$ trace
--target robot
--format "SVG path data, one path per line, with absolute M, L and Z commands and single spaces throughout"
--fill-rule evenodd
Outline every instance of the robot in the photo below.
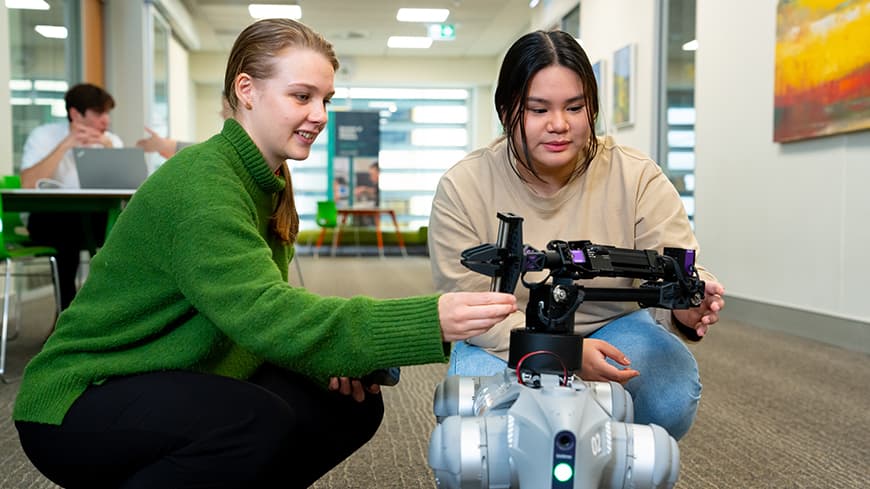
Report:
M 525 327 L 511 331 L 508 368 L 499 375 L 484 377 L 449 377 L 436 387 L 433 409 L 437 422 L 430 439 L 429 461 L 439 489 L 503 489 L 672 488 L 679 473 L 679 451 L 676 441 L 660 426 L 633 424 L 633 401 L 620 384 L 613 382 L 584 382 L 575 375 L 580 371 L 583 338 L 573 332 L 574 314 L 584 301 L 636 301 L 643 307 L 685 309 L 702 304 L 705 284 L 697 276 L 694 251 L 667 247 L 662 255 L 653 250 L 623 249 L 580 241 L 550 241 L 542 252 L 522 243 L 522 217 L 507 213 L 498 213 L 499 227 L 497 244 L 482 244 L 462 252 L 461 264 L 472 270 L 492 277 L 491 290 L 513 293 L 519 278 L 530 291 Z M 577 284 L 577 280 L 600 277 L 628 277 L 645 281 L 637 288 L 592 288 Z M 526 282 L 525 272 L 550 271 L 546 279 L 535 283 Z

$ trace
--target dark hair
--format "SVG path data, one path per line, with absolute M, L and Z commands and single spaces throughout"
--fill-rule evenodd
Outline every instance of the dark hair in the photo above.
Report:
M 590 135 L 583 161 L 575 170 L 571 178 L 576 178 L 585 172 L 598 149 L 598 142 L 595 132 L 595 121 L 599 113 L 598 90 L 591 64 L 585 52 L 573 36 L 562 31 L 543 31 L 539 30 L 522 36 L 508 50 L 502 63 L 495 93 L 495 107 L 507 138 L 510 151 L 514 158 L 535 176 L 540 179 L 532 164 L 525 131 L 524 118 L 529 87 L 532 79 L 539 71 L 550 66 L 559 65 L 574 71 L 579 77 L 583 86 Z M 520 149 L 514 139 L 515 133 L 520 133 Z M 516 166 L 512 164 L 513 171 L 523 180 Z
M 83 115 L 89 109 L 93 110 L 99 113 L 107 112 L 115 107 L 115 102 L 112 96 L 102 88 L 92 84 L 86 83 L 75 85 L 67 91 L 64 97 L 68 120 L 72 120 L 70 116 L 70 109 L 74 108 Z
M 235 82 L 239 74 L 245 73 L 255 79 L 265 80 L 271 77 L 275 70 L 274 58 L 287 48 L 292 47 L 308 48 L 325 56 L 337 72 L 339 66 L 339 62 L 332 46 L 323 36 L 301 23 L 288 19 L 263 19 L 248 26 L 238 36 L 231 50 L 227 64 L 223 92 L 233 113 L 237 110 L 239 101 L 235 91 Z M 299 228 L 299 219 L 294 200 L 290 171 L 285 160 L 280 168 L 281 174 L 285 181 L 285 190 L 279 197 L 270 224 L 270 229 L 279 239 L 289 244 L 295 243 Z

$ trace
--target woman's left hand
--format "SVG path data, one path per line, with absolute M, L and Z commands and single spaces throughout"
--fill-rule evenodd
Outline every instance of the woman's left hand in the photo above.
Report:
M 366 392 L 373 394 L 380 394 L 380 385 L 374 384 L 368 386 L 364 386 L 359 379 L 353 379 L 346 377 L 331 377 L 328 388 L 333 391 L 337 391 L 344 395 L 352 395 L 353 399 L 358 402 L 362 402 L 365 398 Z
M 695 330 L 699 337 L 703 337 L 711 325 L 716 323 L 719 319 L 719 313 L 724 307 L 725 303 L 723 297 L 725 291 L 723 286 L 719 283 L 714 281 L 707 281 L 705 288 L 705 297 L 701 305 L 697 307 L 689 309 L 673 310 L 672 312 L 675 318 L 682 324 Z

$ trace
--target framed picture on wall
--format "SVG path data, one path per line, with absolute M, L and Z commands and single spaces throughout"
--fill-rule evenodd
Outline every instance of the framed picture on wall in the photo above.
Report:
M 606 82 L 605 77 L 606 61 L 602 59 L 597 61 L 592 64 L 593 73 L 596 81 L 598 93 L 599 111 L 598 116 L 595 122 L 595 131 L 597 135 L 602 135 L 606 134 L 606 117 L 608 112 L 606 104 L 607 97 L 605 96 L 606 90 Z
M 774 142 L 786 142 L 862 130 L 870 129 L 870 50 L 866 47 L 870 41 L 870 0 L 858 0 L 847 2 L 824 2 L 818 5 L 810 3 L 779 0 L 777 4 L 774 98 Z
M 636 83 L 635 66 L 636 49 L 635 44 L 629 44 L 615 52 L 613 56 L 613 66 L 612 77 L 613 88 L 612 92 L 613 120 L 614 126 L 618 128 L 634 124 L 635 87 Z

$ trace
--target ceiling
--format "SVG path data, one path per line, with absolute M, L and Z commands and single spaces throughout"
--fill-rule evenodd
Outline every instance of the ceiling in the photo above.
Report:
M 289 1 L 251 0 L 182 0 L 194 20 L 200 43 L 199 50 L 225 53 L 229 51 L 238 33 L 253 20 L 247 10 L 248 3 L 275 3 L 298 4 L 303 8 L 301 21 L 324 35 L 334 46 L 339 57 L 360 56 L 428 56 L 451 57 L 498 56 L 518 37 L 527 31 L 532 14 L 528 0 L 308 0 Z M 455 25 L 456 39 L 451 41 L 435 41 L 430 49 L 392 49 L 387 47 L 388 36 L 427 36 L 426 24 L 400 22 L 395 19 L 399 7 L 430 8 L 448 8 L 451 12 L 445 23 Z

